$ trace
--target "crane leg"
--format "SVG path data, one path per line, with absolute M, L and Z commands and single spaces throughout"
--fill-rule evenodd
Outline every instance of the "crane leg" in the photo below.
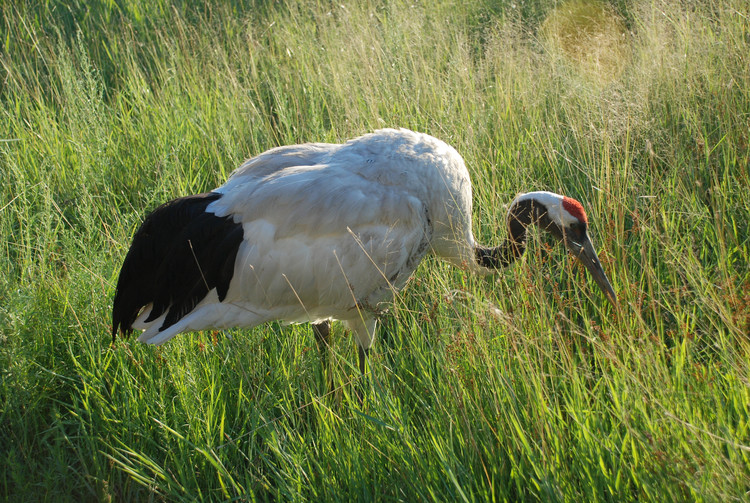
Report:
M 320 323 L 316 323 L 312 325 L 313 330 L 321 356 L 321 360 L 324 367 L 327 366 L 327 358 L 330 345 L 330 341 L 331 321 L 325 321 Z
M 366 318 L 363 317 L 343 322 L 352 331 L 355 336 L 359 352 L 359 369 L 363 375 L 365 372 L 365 363 L 369 355 L 369 349 L 371 346 L 376 333 L 377 322 L 377 318 Z
M 328 356 L 330 349 L 330 343 L 331 321 L 329 320 L 319 323 L 312 324 L 313 331 L 316 339 L 320 355 L 322 373 L 327 383 L 328 390 L 329 392 L 333 390 L 333 375 L 331 371 L 328 367 Z
M 364 375 L 365 371 L 365 363 L 369 356 L 369 353 L 370 349 L 363 349 L 361 345 L 360 347 L 358 344 L 359 354 L 359 368 L 360 372 Z

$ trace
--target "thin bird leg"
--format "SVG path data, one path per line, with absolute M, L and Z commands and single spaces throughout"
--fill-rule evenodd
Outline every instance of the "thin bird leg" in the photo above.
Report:
M 331 321 L 324 321 L 324 322 L 312 324 L 313 331 L 316 339 L 321 357 L 322 364 L 324 368 L 327 366 L 328 354 L 330 343 Z
M 330 340 L 331 324 L 330 319 L 324 322 L 312 324 L 313 331 L 317 342 L 321 361 L 321 370 L 328 387 L 328 392 L 333 391 L 333 373 L 328 367 L 328 356 L 330 349 Z
M 365 349 L 358 344 L 358 351 L 359 369 L 363 377 L 365 373 L 365 363 L 369 356 L 370 349 Z M 359 405 L 362 406 L 363 404 L 364 389 L 363 388 L 364 384 L 364 380 L 360 380 L 354 384 L 354 393 L 357 399 Z
M 366 349 L 365 349 L 361 346 L 358 345 L 359 353 L 359 367 L 360 371 L 364 376 L 365 370 L 365 362 L 369 357 L 370 348 Z

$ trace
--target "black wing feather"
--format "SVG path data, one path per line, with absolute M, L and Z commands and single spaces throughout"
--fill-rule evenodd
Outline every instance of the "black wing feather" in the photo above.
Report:
M 134 236 L 132 245 L 126 256 L 121 269 L 113 304 L 112 333 L 114 338 L 118 330 L 126 334 L 132 331 L 132 325 L 143 308 L 151 304 L 153 308 L 146 321 L 154 321 L 167 311 L 167 315 L 160 329 L 165 330 L 191 311 L 211 290 L 216 287 L 220 302 L 225 298 L 233 275 L 236 256 L 243 237 L 242 225 L 233 221 L 232 216 L 220 217 L 206 211 L 207 206 L 221 197 L 220 193 L 210 192 L 176 199 L 161 206 L 148 215 Z

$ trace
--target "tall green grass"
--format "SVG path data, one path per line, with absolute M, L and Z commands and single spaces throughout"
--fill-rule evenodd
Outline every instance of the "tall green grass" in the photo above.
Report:
M 750 271 L 749 264 L 750 7 L 745 1 L 568 3 L 426 2 L 147 2 L 5 2 L 0 13 L 0 402 L 0 500 L 52 500 L 533 501 L 742 501 L 750 498 Z M 365 378 L 358 375 L 353 339 L 335 327 L 330 392 L 309 327 L 272 325 L 245 331 L 184 335 L 157 349 L 128 340 L 111 344 L 109 315 L 116 276 L 132 235 L 145 213 L 167 199 L 216 187 L 244 159 L 276 145 L 307 141 L 340 141 L 383 126 L 414 128 L 447 140 L 464 155 L 475 185 L 475 232 L 486 243 L 503 239 L 505 206 L 517 192 L 545 188 L 582 199 L 592 221 L 595 244 L 622 304 L 614 313 L 572 260 L 535 234 L 526 257 L 508 270 L 481 279 L 428 258 L 385 318 Z

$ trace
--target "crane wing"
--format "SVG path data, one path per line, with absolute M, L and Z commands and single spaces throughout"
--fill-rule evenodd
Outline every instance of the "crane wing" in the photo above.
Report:
M 183 282 L 160 280 L 165 275 L 141 273 L 143 281 L 155 284 L 156 294 L 132 300 L 119 325 L 145 330 L 138 339 L 159 345 L 180 332 L 231 327 L 251 327 L 273 319 L 288 322 L 318 321 L 332 318 L 354 323 L 375 316 L 361 310 L 379 311 L 378 304 L 391 298 L 393 291 L 402 288 L 430 246 L 432 227 L 426 205 L 412 190 L 415 184 L 403 182 L 409 172 L 392 157 L 359 150 L 351 143 L 349 151 L 341 152 L 342 145 L 310 144 L 275 148 L 252 159 L 239 168 L 203 207 L 202 221 L 212 232 L 205 232 L 197 220 L 183 223 L 193 231 L 177 241 L 188 243 L 193 273 Z M 168 265 L 182 261 L 153 247 L 155 240 L 148 236 L 135 247 L 160 256 L 151 260 L 171 276 L 181 277 L 181 273 Z M 149 219 L 173 219 L 174 211 L 165 209 Z M 222 249 L 218 244 L 226 242 L 239 244 Z M 228 265 L 213 272 L 212 263 Z M 192 288 L 172 288 L 187 281 Z M 233 234 L 231 240 L 224 239 L 224 229 Z
M 266 312 L 269 319 L 283 319 L 289 321 L 314 321 L 332 316 L 339 319 L 356 317 L 355 306 L 369 306 L 375 309 L 377 304 L 387 299 L 393 290 L 402 287 L 428 249 L 430 230 L 429 218 L 422 202 L 405 188 L 380 183 L 365 179 L 354 172 L 330 165 L 288 167 L 259 177 L 246 174 L 242 182 L 218 189 L 224 196 L 209 208 L 220 216 L 230 215 L 243 226 L 244 238 L 237 257 L 233 279 L 226 302 L 248 303 L 247 308 L 255 312 Z

